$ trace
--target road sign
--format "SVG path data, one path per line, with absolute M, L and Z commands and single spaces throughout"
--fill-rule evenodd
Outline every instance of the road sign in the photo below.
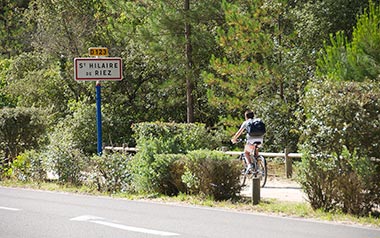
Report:
M 80 81 L 96 81 L 100 80 L 105 81 L 118 81 L 122 80 L 122 59 L 118 57 L 108 58 L 74 58 L 74 76 L 75 80 Z
M 108 48 L 104 47 L 92 47 L 88 49 L 90 57 L 91 56 L 106 56 L 110 55 L 108 53 Z

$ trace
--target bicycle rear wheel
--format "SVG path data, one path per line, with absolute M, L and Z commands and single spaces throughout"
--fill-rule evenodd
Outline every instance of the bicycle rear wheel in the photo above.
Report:
M 263 187 L 265 186 L 267 179 L 267 164 L 265 158 L 261 155 L 257 157 L 257 172 L 256 176 L 260 178 L 260 186 Z

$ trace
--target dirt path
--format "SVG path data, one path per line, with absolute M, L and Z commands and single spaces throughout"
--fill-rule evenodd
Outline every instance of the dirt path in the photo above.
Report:
M 281 201 L 304 202 L 306 202 L 306 196 L 303 192 L 300 185 L 298 183 L 288 179 L 269 178 L 264 188 L 261 188 L 260 192 L 261 198 L 273 198 Z M 242 192 L 242 195 L 249 197 L 251 196 L 251 183 L 249 183 Z

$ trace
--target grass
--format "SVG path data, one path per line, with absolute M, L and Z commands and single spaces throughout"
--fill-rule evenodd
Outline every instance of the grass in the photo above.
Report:
M 91 195 L 104 196 L 112 196 L 110 197 L 132 200 L 148 200 L 156 202 L 181 204 L 201 206 L 211 207 L 229 210 L 257 213 L 263 213 L 282 216 L 303 218 L 308 219 L 314 219 L 324 221 L 329 221 L 347 224 L 356 224 L 380 228 L 380 221 L 378 217 L 358 217 L 337 212 L 326 212 L 319 210 L 313 210 L 308 203 L 286 202 L 273 199 L 262 199 L 258 205 L 252 205 L 250 199 L 246 198 L 240 198 L 234 201 L 214 201 L 211 197 L 193 196 L 183 194 L 173 197 L 166 196 L 159 194 L 142 194 L 116 193 L 112 194 L 99 192 L 92 188 L 84 186 L 76 187 L 78 186 L 63 185 L 53 182 L 29 183 L 12 180 L 0 181 L 0 186 L 11 187 L 17 187 L 42 190 L 55 191 L 59 191 Z

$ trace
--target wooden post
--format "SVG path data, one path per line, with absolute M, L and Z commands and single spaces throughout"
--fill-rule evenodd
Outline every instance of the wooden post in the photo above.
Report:
M 253 177 L 252 180 L 252 204 L 255 205 L 259 204 L 260 200 L 260 178 L 256 177 Z
M 126 154 L 127 153 L 126 149 L 126 145 L 124 142 L 122 145 L 123 149 L 122 147 L 122 154 Z
M 286 176 L 287 178 L 291 178 L 292 176 L 292 158 L 291 158 L 287 155 L 289 154 L 287 149 L 285 149 L 285 170 Z

